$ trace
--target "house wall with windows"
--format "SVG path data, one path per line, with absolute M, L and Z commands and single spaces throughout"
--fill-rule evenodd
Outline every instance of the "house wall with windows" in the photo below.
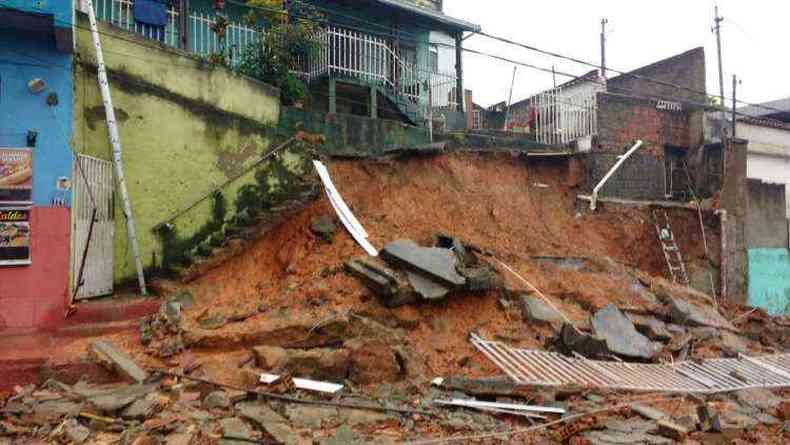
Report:
M 69 266 L 69 216 L 72 155 L 71 151 L 73 86 L 70 31 L 71 15 L 70 2 L 48 2 L 8 1 L 0 5 L 0 161 L 0 224 L 0 329 L 20 330 L 53 328 L 63 317 L 64 301 L 68 292 Z M 29 150 L 32 178 L 19 182 L 9 179 L 9 172 L 26 170 L 22 162 L 20 170 L 13 166 L 14 156 L 8 156 L 10 148 Z

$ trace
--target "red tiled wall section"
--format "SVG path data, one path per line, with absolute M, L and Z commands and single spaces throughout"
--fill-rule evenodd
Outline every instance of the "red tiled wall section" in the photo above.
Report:
M 68 288 L 70 246 L 69 241 L 70 223 L 69 208 L 48 208 L 34 207 L 31 213 L 31 247 L 32 265 L 24 267 L 0 267 L 0 330 L 17 328 L 21 329 L 32 328 L 48 330 L 57 328 L 63 319 L 64 304 Z

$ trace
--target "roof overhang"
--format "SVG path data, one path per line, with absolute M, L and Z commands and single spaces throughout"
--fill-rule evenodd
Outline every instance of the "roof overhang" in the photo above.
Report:
M 447 27 L 460 31 L 477 32 L 481 31 L 480 25 L 475 24 L 448 16 L 440 12 L 419 7 L 415 5 L 396 0 L 374 0 L 375 2 L 397 9 L 413 13 L 420 16 L 439 23 Z

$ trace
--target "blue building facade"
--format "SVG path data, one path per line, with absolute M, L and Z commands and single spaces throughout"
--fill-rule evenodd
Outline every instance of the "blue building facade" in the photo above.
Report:
M 62 320 L 69 286 L 71 176 L 73 161 L 71 146 L 73 119 L 74 78 L 73 73 L 73 28 L 74 6 L 72 0 L 0 0 L 0 159 L 4 159 L 0 175 L 0 267 L 0 324 L 12 329 L 43 329 L 54 326 Z M 16 173 L 28 178 L 22 182 L 12 176 Z

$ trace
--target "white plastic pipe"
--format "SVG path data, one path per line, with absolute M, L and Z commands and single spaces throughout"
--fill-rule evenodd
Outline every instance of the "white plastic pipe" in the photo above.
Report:
M 96 52 L 97 72 L 98 81 L 103 101 L 110 142 L 112 146 L 113 156 L 113 163 L 117 180 L 122 198 L 123 208 L 126 221 L 128 239 L 137 273 L 140 292 L 143 296 L 147 294 L 146 285 L 133 216 L 131 202 L 128 194 L 127 185 L 122 163 L 122 153 L 119 134 L 107 76 L 94 8 L 92 0 L 86 0 L 86 5 L 89 18 L 92 37 Z
M 635 145 L 624 154 L 620 158 L 618 161 L 609 171 L 596 186 L 593 190 L 591 199 L 590 208 L 592 211 L 596 211 L 598 195 L 600 190 L 612 176 L 630 156 L 640 148 L 643 144 L 643 140 L 638 140 Z

